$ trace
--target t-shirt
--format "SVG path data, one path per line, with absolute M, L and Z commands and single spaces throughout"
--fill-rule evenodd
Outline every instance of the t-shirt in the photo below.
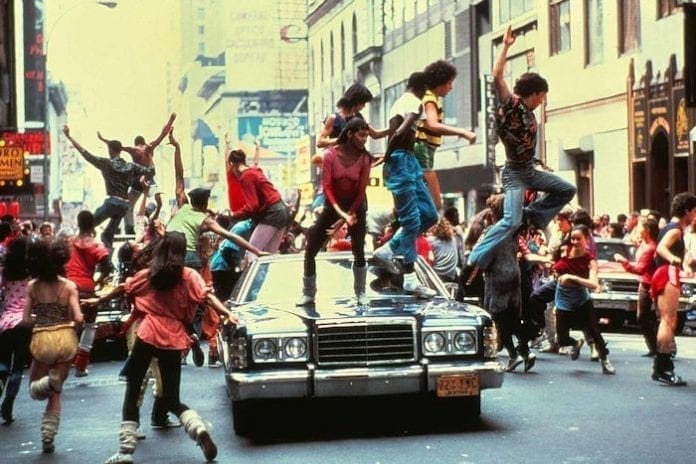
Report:
M 166 227 L 166 231 L 174 231 L 183 233 L 186 239 L 186 251 L 193 252 L 197 250 L 198 241 L 201 233 L 202 224 L 208 214 L 205 212 L 194 210 L 190 203 L 185 203 L 170 220 Z
M 435 237 L 431 237 L 428 239 L 431 246 L 434 257 L 434 261 L 432 266 L 434 271 L 440 276 L 451 280 L 455 280 L 457 276 L 457 267 L 459 260 L 458 248 L 456 239 L 454 237 L 450 240 L 442 240 Z
M 522 166 L 533 159 L 536 149 L 537 123 L 533 111 L 524 104 L 519 96 L 512 94 L 505 102 L 498 107 L 495 114 L 496 126 L 496 131 L 505 148 L 508 165 L 515 167 Z
M 209 289 L 205 284 L 202 277 L 193 269 L 184 267 L 181 279 L 176 284 L 173 288 L 165 291 L 159 291 L 152 288 L 149 282 L 149 269 L 141 270 L 125 282 L 125 293 L 132 297 L 137 311 L 143 314 L 143 318 L 137 330 L 137 334 L 140 339 L 149 344 L 161 349 L 182 350 L 188 349 L 191 343 L 185 326 L 192 321 L 198 306 L 206 300 Z
M 76 238 L 71 244 L 71 250 L 70 257 L 65 266 L 66 277 L 75 283 L 79 292 L 86 293 L 93 293 L 95 289 L 95 282 L 93 278 L 97 265 L 103 260 L 110 256 L 110 252 L 102 243 L 95 240 L 83 239 Z
M 322 181 L 323 191 L 326 197 L 328 204 L 332 206 L 339 203 L 345 203 L 350 201 L 350 207 L 348 212 L 357 212 L 364 200 L 371 167 L 371 159 L 366 153 L 348 166 L 344 166 L 340 158 L 336 147 L 329 147 L 324 154 L 322 168 Z
M 220 244 L 213 254 L 210 259 L 210 268 L 211 272 L 230 271 L 241 266 L 242 260 L 246 252 L 244 248 L 229 239 L 224 239 Z M 249 239 L 253 230 L 254 226 L 253 222 L 249 219 L 238 222 L 231 227 L 230 232 L 234 233 L 245 239 Z
M 437 116 L 438 122 L 442 123 L 444 117 L 444 113 L 439 97 L 430 90 L 427 89 L 422 100 L 423 112 L 420 116 L 418 123 L 418 128 L 415 139 L 427 142 L 429 145 L 437 147 L 441 145 L 441 136 L 432 132 L 425 128 L 425 121 L 427 117 L 425 109 L 427 103 L 435 103 L 437 110 Z
M 556 286 L 555 301 L 556 309 L 564 311 L 573 311 L 590 299 L 590 294 L 589 289 L 583 286 L 573 284 L 569 285 L 561 285 L 560 283 Z M 574 257 L 562 256 L 554 265 L 554 269 L 559 276 L 565 274 L 570 274 L 585 278 L 589 278 L 590 264 L 593 259 L 594 261 L 594 256 L 586 252 L 583 256 Z
M 405 119 L 410 114 L 421 114 L 421 100 L 411 92 L 406 92 L 395 101 L 390 110 L 388 117 L 389 120 L 396 116 L 401 116 Z M 417 128 L 417 121 L 415 121 L 412 128 L 415 132 Z

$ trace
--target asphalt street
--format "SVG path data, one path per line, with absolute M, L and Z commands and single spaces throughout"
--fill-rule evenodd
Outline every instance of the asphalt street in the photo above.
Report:
M 182 399 L 213 425 L 212 435 L 219 447 L 218 463 L 287 463 L 396 464 L 433 462 L 459 464 L 506 463 L 696 463 L 696 337 L 680 336 L 676 370 L 690 383 L 685 387 L 662 387 L 649 379 L 651 360 L 639 356 L 646 350 L 638 334 L 607 334 L 612 361 L 617 369 L 617 376 L 602 375 L 599 364 L 590 361 L 587 347 L 576 362 L 567 356 L 541 354 L 533 372 L 507 374 L 502 389 L 483 391 L 481 423 L 465 426 L 448 424 L 409 401 L 343 402 L 312 408 L 297 408 L 268 415 L 268 420 L 276 432 L 251 439 L 238 437 L 233 433 L 230 403 L 226 395 L 222 369 L 183 367 Z M 124 385 L 116 378 L 122 362 L 111 361 L 94 364 L 88 377 L 81 379 L 69 378 L 64 390 L 62 421 L 54 455 L 42 455 L 38 427 L 45 403 L 29 399 L 26 375 L 15 410 L 16 422 L 0 429 L 0 463 L 101 463 L 117 449 L 118 426 Z M 202 453 L 180 428 L 161 431 L 149 429 L 151 397 L 148 393 L 142 412 L 145 440 L 139 443 L 134 460 L 139 463 L 204 463 Z

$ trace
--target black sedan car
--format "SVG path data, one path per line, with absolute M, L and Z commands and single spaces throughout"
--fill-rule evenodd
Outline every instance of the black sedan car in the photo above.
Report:
M 231 398 L 235 431 L 242 436 L 254 429 L 253 422 L 259 418 L 260 407 L 273 400 L 310 400 L 316 398 L 382 397 L 386 395 L 412 395 L 446 405 L 451 415 L 476 419 L 480 414 L 480 391 L 487 388 L 497 388 L 502 385 L 504 368 L 496 359 L 497 334 L 489 314 L 484 309 L 455 301 L 429 266 L 419 258 L 415 269 L 421 282 L 437 291 L 437 297 L 420 299 L 402 292 L 400 276 L 391 275 L 371 264 L 368 276 L 369 305 L 358 305 L 353 294 L 352 255 L 348 253 L 324 253 L 317 257 L 318 292 L 315 305 L 295 306 L 302 289 L 303 255 L 274 255 L 258 259 L 242 274 L 229 303 L 241 321 L 238 327 L 230 326 L 220 332 L 219 349 L 223 362 L 228 393 Z

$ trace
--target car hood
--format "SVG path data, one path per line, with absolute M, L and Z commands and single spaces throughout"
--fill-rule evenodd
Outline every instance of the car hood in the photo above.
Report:
M 445 298 L 435 298 L 426 300 L 409 297 L 399 296 L 373 298 L 368 306 L 357 306 L 354 298 L 335 298 L 324 301 L 318 301 L 315 305 L 297 306 L 287 302 L 269 303 L 264 304 L 252 303 L 232 308 L 239 316 L 243 324 L 250 328 L 255 326 L 273 330 L 281 329 L 286 330 L 300 329 L 322 320 L 328 320 L 379 317 L 398 317 L 402 316 L 432 319 L 456 319 L 460 322 L 467 322 L 468 318 L 472 324 L 482 318 L 491 318 L 486 311 L 476 306 Z

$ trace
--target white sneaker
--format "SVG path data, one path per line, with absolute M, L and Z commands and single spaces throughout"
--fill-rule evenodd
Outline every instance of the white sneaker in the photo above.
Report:
M 361 293 L 357 295 L 356 296 L 356 301 L 358 306 L 364 306 L 369 305 L 370 301 L 368 297 L 367 297 L 365 293 Z
M 386 243 L 378 248 L 373 252 L 373 258 L 377 261 L 379 265 L 386 269 L 389 272 L 393 274 L 400 274 L 401 272 L 395 263 L 395 256 L 388 243 Z
M 414 272 L 410 273 L 404 274 L 404 279 L 402 289 L 407 292 L 415 295 L 420 298 L 431 298 L 437 295 L 436 291 L 424 285 L 419 282 L 417 277 Z

